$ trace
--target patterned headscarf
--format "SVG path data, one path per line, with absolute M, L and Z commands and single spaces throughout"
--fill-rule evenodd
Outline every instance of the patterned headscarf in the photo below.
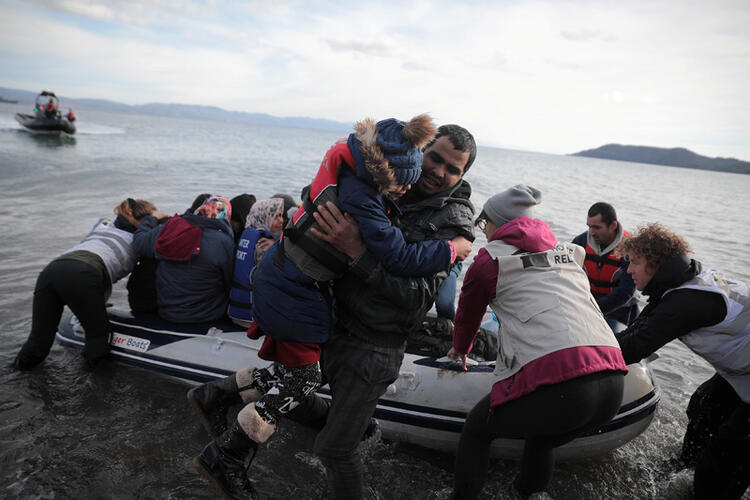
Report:
M 258 201 L 252 206 L 245 222 L 245 228 L 252 228 L 270 231 L 275 218 L 284 207 L 284 200 L 280 198 L 271 198 Z
M 229 221 L 231 217 L 231 205 L 229 201 L 226 197 L 219 195 L 213 195 L 195 210 L 194 214 L 203 216 L 208 218 L 223 219 Z

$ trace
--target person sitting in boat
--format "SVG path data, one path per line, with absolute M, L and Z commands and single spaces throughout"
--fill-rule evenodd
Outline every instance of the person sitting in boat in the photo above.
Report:
M 131 272 L 126 286 L 128 293 L 128 300 L 131 312 L 136 315 L 143 313 L 157 313 L 158 307 L 156 277 L 156 273 L 158 261 L 154 255 L 139 255 L 134 268 Z M 195 198 L 190 206 L 186 211 L 191 214 L 212 195 L 209 193 L 202 193 Z M 157 220 L 157 224 L 161 225 L 167 222 L 169 216 L 165 214 Z M 231 214 L 234 216 L 234 209 Z
M 135 255 L 131 247 L 134 232 L 144 217 L 149 217 L 156 213 L 156 208 L 150 201 L 128 198 L 114 208 L 115 219 L 102 218 L 96 221 L 88 235 L 77 245 L 48 264 L 39 275 L 35 286 L 31 332 L 14 361 L 15 369 L 28 370 L 45 360 L 52 345 L 63 310 L 66 304 L 76 316 L 85 330 L 84 368 L 92 370 L 108 355 L 110 330 L 105 304 L 111 292 L 112 285 L 131 271 L 135 262 Z
M 229 292 L 232 281 L 232 270 L 235 250 L 233 232 L 230 224 L 231 206 L 227 198 L 214 194 L 193 212 L 171 217 L 166 223 L 160 225 L 154 216 L 145 216 L 133 237 L 133 246 L 138 256 L 151 256 L 158 260 L 156 275 L 158 313 L 163 319 L 177 323 L 209 323 L 226 317 Z
M 231 223 L 233 229 L 236 246 L 239 242 L 242 234 L 246 227 L 246 221 L 252 207 L 256 201 L 256 197 L 252 194 L 244 193 L 231 198 L 230 203 L 232 208 Z
M 57 110 L 57 106 L 51 97 L 45 107 L 45 116 L 49 118 L 53 118 L 56 114 Z
M 228 312 L 229 316 L 235 324 L 248 328 L 252 321 L 252 297 L 251 272 L 264 253 L 279 237 L 283 228 L 283 216 L 284 200 L 279 197 L 259 201 L 254 204 L 246 218 L 245 229 L 242 233 L 238 244 L 234 262 L 232 287 L 230 291 Z
M 750 484 L 750 297 L 747 284 L 725 276 L 718 271 L 705 267 L 698 261 L 688 257 L 689 246 L 683 238 L 657 223 L 651 223 L 640 228 L 636 235 L 623 243 L 621 251 L 630 257 L 628 272 L 632 275 L 636 288 L 648 297 L 648 302 L 638 318 L 625 330 L 617 335 L 626 362 L 634 363 L 648 356 L 672 340 L 679 339 L 714 368 L 717 372 L 692 394 L 687 409 L 688 423 L 680 458 L 686 465 L 695 467 L 694 488 L 695 499 L 740 499 Z
M 69 108 L 68 112 L 66 115 L 66 119 L 70 122 L 72 122 L 76 120 L 76 116 L 71 108 Z
M 189 208 L 185 211 L 190 214 L 194 214 L 197 209 L 207 200 L 213 195 L 210 193 L 201 193 L 195 197 Z M 231 206 L 231 200 L 230 203 Z
M 290 220 L 296 212 L 297 208 L 299 208 L 299 203 L 296 202 L 293 197 L 287 194 L 281 193 L 277 193 L 273 195 L 272 194 L 272 198 L 281 198 L 284 202 L 284 214 L 283 227 L 287 226 Z
M 608 203 L 596 202 L 588 209 L 587 222 L 589 230 L 575 237 L 572 242 L 585 248 L 586 254 L 584 265 L 590 283 L 591 291 L 611 328 L 615 331 L 621 330 L 638 315 L 638 304 L 635 294 L 635 286 L 631 277 L 627 272 L 628 261 L 619 254 L 617 247 L 625 239 L 631 236 L 618 220 L 614 207 Z
M 583 269 L 584 249 L 577 245 L 559 242 L 545 222 L 533 218 L 533 207 L 541 201 L 541 192 L 529 185 L 519 184 L 491 197 L 475 222 L 490 242 L 478 254 L 466 274 L 460 296 L 455 325 L 453 344 L 447 355 L 466 366 L 466 358 L 488 305 L 499 319 L 498 352 L 495 368 L 495 380 L 490 393 L 477 403 L 467 416 L 460 438 L 455 467 L 454 498 L 477 498 L 482 490 L 489 461 L 491 442 L 498 438 L 525 439 L 520 472 L 512 485 L 522 497 L 545 490 L 552 476 L 555 448 L 603 425 L 615 415 L 621 405 L 626 367 L 616 339 L 590 295 L 588 280 Z
M 349 258 L 313 236 L 315 205 L 335 200 L 356 219 L 367 247 L 388 270 L 397 274 L 429 275 L 448 270 L 453 261 L 469 256 L 472 242 L 463 237 L 406 244 L 400 229 L 392 224 L 389 214 L 398 214 L 398 208 L 394 201 L 404 194 L 420 176 L 423 156 L 419 150 L 435 135 L 434 125 L 428 115 L 419 115 L 407 123 L 394 119 L 375 122 L 369 119 L 359 122 L 348 139 L 339 141 L 326 153 L 318 173 L 280 243 L 275 243 L 257 265 L 253 277 L 253 317 L 260 333 L 266 336 L 258 357 L 273 362 L 268 368 L 247 371 L 250 381 L 241 393 L 247 405 L 240 411 L 233 426 L 212 441 L 193 462 L 200 473 L 211 478 L 224 495 L 247 495 L 249 484 L 241 463 L 274 433 L 278 420 L 321 385 L 320 344 L 328 339 L 332 325 L 329 283 L 342 275 L 349 265 Z M 214 430 L 197 403 L 196 408 L 210 433 Z M 210 387 L 202 386 L 201 393 L 214 391 L 216 383 Z M 187 396 L 197 400 L 196 391 Z

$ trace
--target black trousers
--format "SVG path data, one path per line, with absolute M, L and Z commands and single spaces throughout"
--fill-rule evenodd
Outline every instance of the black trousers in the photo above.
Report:
M 743 402 L 729 383 L 718 373 L 698 387 L 691 397 L 687 411 L 689 421 L 682 448 L 682 458 L 688 465 L 695 466 L 694 487 L 696 499 L 712 499 L 725 500 L 741 498 L 750 484 L 750 404 Z
M 546 489 L 551 479 L 554 465 L 554 448 L 562 445 L 587 432 L 595 429 L 608 422 L 617 412 L 621 404 L 624 384 L 624 374 L 612 371 L 605 371 L 538 388 L 533 392 L 522 397 L 491 409 L 489 395 L 485 396 L 468 414 L 461 436 L 456 460 L 454 486 L 454 499 L 472 499 L 478 497 L 484 484 L 489 463 L 491 443 L 496 438 L 525 439 L 520 473 L 515 483 L 517 489 L 524 496 Z
M 82 261 L 70 259 L 71 260 L 54 260 L 45 267 L 38 277 L 34 291 L 32 325 L 30 334 L 18 356 L 28 366 L 36 365 L 46 358 L 53 344 L 57 327 L 66 304 L 77 317 L 86 333 L 83 355 L 88 360 L 95 360 L 104 356 L 109 352 L 109 336 L 111 330 L 105 306 L 105 294 L 110 282 L 103 264 L 100 269 Z

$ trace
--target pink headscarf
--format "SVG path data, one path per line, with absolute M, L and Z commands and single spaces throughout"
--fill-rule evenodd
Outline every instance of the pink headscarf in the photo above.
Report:
M 219 195 L 213 195 L 195 210 L 194 214 L 203 216 L 208 218 L 223 219 L 229 221 L 231 217 L 231 204 L 226 197 Z

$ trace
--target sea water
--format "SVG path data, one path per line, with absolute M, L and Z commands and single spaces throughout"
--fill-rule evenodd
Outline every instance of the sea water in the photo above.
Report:
M 55 345 L 45 363 L 30 373 L 13 372 L 9 364 L 29 333 L 34 283 L 39 272 L 50 260 L 79 242 L 96 218 L 112 215 L 112 208 L 126 197 L 149 199 L 166 213 L 182 213 L 199 193 L 210 192 L 232 197 L 245 191 L 262 199 L 280 191 L 296 196 L 314 175 L 327 148 L 346 133 L 256 126 L 245 124 L 117 114 L 80 110 L 75 137 L 32 135 L 15 123 L 13 113 L 25 111 L 22 105 L 0 104 L 0 336 L 0 498 L 215 498 L 215 492 L 193 469 L 190 462 L 209 439 L 185 401 L 186 383 L 127 366 L 109 364 L 92 374 L 82 370 L 80 352 Z M 628 231 L 645 222 L 658 221 L 686 237 L 699 261 L 750 282 L 750 176 L 482 147 L 466 178 L 473 186 L 472 200 L 479 209 L 490 195 L 518 183 L 528 183 L 544 193 L 535 215 L 547 221 L 562 242 L 586 230 L 586 210 L 595 201 L 611 202 Z M 558 464 L 548 493 L 557 499 L 644 498 L 688 498 L 692 475 L 686 471 L 675 471 L 669 461 L 678 454 L 686 423 L 685 410 L 691 392 L 713 373 L 707 364 L 676 341 L 663 348 L 652 366 L 662 399 L 652 424 L 642 435 L 617 450 L 596 459 Z M 441 499 L 450 494 L 454 456 L 390 441 L 367 442 L 363 450 L 368 499 Z M 287 421 L 260 451 L 250 471 L 262 498 L 321 498 L 325 493 L 324 469 L 312 452 L 314 432 Z M 518 469 L 516 461 L 493 461 L 482 498 L 511 498 L 510 484 Z M 112 301 L 124 305 L 126 298 L 122 281 L 116 285 Z M 478 235 L 473 254 L 487 242 Z

